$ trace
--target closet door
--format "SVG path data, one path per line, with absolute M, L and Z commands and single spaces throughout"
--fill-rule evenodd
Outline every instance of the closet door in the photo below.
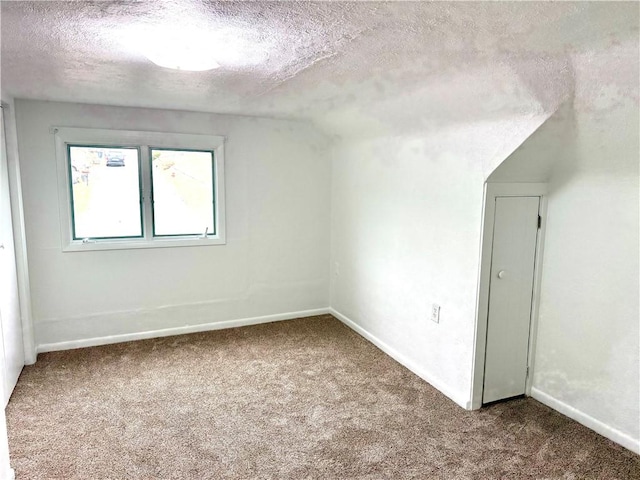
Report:
M 483 404 L 524 394 L 528 370 L 528 355 L 532 300 L 540 197 L 497 197 L 496 201 L 490 284 Z
M 24 365 L 24 348 L 20 313 L 16 267 L 9 188 L 7 157 L 5 139 L 4 120 L 0 114 L 0 134 L 1 138 L 0 153 L 0 310 L 2 341 L 4 349 L 4 364 L 3 407 L 6 405 Z

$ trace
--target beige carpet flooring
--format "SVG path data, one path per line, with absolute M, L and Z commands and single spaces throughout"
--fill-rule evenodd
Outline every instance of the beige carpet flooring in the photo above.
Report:
M 498 404 L 472 413 L 461 408 L 329 315 L 305 319 L 39 355 L 37 364 L 25 368 L 7 409 L 11 456 L 17 479 L 358 479 L 640 479 L 640 457 L 533 400 L 523 399 Z

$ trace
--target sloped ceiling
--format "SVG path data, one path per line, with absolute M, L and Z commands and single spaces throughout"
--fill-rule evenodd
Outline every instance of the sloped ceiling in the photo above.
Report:
M 571 91 L 571 55 L 593 48 L 601 48 L 638 34 L 638 5 L 634 3 L 496 2 L 221 2 L 175 0 L 171 1 L 139 1 L 2 2 L 2 90 L 15 97 L 280 117 L 312 120 L 330 131 L 348 133 L 364 130 L 432 128 L 463 122 L 484 121 L 552 112 Z M 207 31 L 210 36 L 207 41 L 222 67 L 208 72 L 175 71 L 156 66 L 140 53 L 136 39 L 154 39 L 172 32 Z

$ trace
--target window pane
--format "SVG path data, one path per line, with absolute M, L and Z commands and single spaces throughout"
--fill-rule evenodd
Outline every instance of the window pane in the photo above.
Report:
M 214 226 L 213 183 L 213 152 L 193 151 L 163 150 L 152 149 L 153 202 L 154 214 L 154 235 L 159 236 L 204 234 L 205 230 L 210 234 L 215 234 Z
M 138 148 L 124 148 L 69 146 L 70 170 L 70 178 L 72 183 L 74 239 L 92 238 L 137 237 L 142 236 Z

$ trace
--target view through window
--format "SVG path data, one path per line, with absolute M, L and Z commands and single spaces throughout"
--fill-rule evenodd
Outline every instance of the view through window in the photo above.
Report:
M 144 236 L 144 216 L 141 171 L 140 149 L 133 147 L 68 146 L 71 193 L 73 240 L 128 238 L 137 238 Z M 170 149 L 160 149 L 148 148 L 151 159 L 150 181 L 152 190 L 151 215 L 151 228 L 154 237 L 198 236 L 215 235 L 215 170 L 213 152 Z
M 135 148 L 69 146 L 70 178 L 72 189 L 73 239 L 93 238 L 142 237 L 139 150 Z
M 163 149 L 151 149 L 152 165 L 153 211 L 154 219 L 153 224 L 154 236 L 163 236 L 215 234 L 214 183 L 214 171 L 213 154 L 209 151 L 186 151 Z
M 97 129 L 77 127 L 50 127 L 55 139 L 58 180 L 58 194 L 61 229 L 62 250 L 66 252 L 80 251 L 218 245 L 226 245 L 225 224 L 224 148 L 226 137 L 217 135 L 128 130 Z

